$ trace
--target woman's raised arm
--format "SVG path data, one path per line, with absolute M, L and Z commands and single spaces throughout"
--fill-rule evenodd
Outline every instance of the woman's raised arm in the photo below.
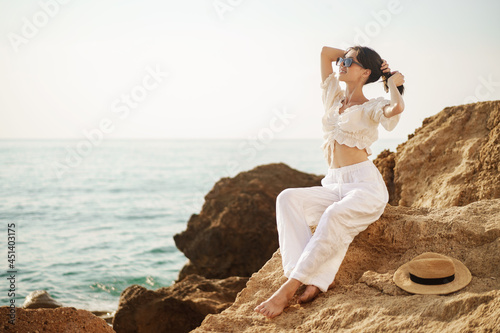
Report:
M 321 55 L 321 70 L 322 82 L 324 82 L 329 75 L 333 72 L 332 62 L 335 61 L 339 57 L 343 57 L 345 53 L 345 51 L 343 50 L 325 46 L 322 48 Z
M 398 114 L 402 113 L 405 107 L 404 101 L 398 87 L 403 85 L 405 81 L 403 75 L 398 71 L 391 72 L 389 66 L 384 59 L 381 68 L 381 72 L 392 75 L 387 79 L 387 84 L 391 97 L 390 111 L 384 111 L 385 117 L 389 118 Z

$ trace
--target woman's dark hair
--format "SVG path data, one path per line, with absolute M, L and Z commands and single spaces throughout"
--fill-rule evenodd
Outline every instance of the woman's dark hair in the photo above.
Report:
M 379 54 L 371 48 L 363 46 L 354 46 L 347 49 L 346 53 L 353 50 L 357 52 L 357 61 L 361 63 L 364 67 L 371 70 L 371 73 L 365 84 L 375 82 L 382 76 L 384 84 L 384 88 L 387 93 L 389 89 L 387 83 L 388 78 L 393 75 L 390 73 L 383 73 L 380 68 L 383 62 L 383 61 Z M 404 93 L 404 86 L 402 85 L 397 87 L 398 91 L 402 94 Z

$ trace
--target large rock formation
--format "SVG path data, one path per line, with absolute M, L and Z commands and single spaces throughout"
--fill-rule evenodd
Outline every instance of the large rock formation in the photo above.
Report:
M 327 332 L 473 332 L 496 332 L 500 326 L 500 228 L 500 199 L 479 201 L 466 206 L 443 209 L 410 208 L 388 206 L 383 216 L 366 230 L 356 237 L 350 247 L 337 275 L 334 287 L 310 303 L 301 305 L 293 303 L 282 315 L 270 320 L 253 311 L 254 307 L 267 298 L 287 279 L 283 276 L 279 251 L 273 257 L 259 272 L 254 274 L 233 305 L 218 315 L 209 315 L 195 332 Z M 396 269 L 417 255 L 428 251 L 442 253 L 461 260 L 469 269 L 473 276 L 471 283 L 465 288 L 447 296 L 409 294 L 398 288 L 392 281 L 392 276 Z
M 320 185 L 322 176 L 311 175 L 293 169 L 282 163 L 259 166 L 247 172 L 243 172 L 232 178 L 223 178 L 216 183 L 213 188 L 205 197 L 205 202 L 199 215 L 195 214 L 191 216 L 186 230 L 174 237 L 176 245 L 190 260 L 180 273 L 179 280 L 190 274 L 197 274 L 210 278 L 225 278 L 231 276 L 249 276 L 260 268 L 272 255 L 278 247 L 278 241 L 275 217 L 275 203 L 277 195 L 286 188 Z
M 382 170 L 389 189 L 393 186 L 390 204 L 395 205 L 426 207 L 439 207 L 462 206 L 478 200 L 500 198 L 500 101 L 490 101 L 445 108 L 439 113 L 424 120 L 423 124 L 408 141 L 398 146 L 396 153 L 384 152 L 375 162 Z M 392 173 L 390 167 L 391 163 L 394 164 Z
M 51 333 L 74 332 L 110 333 L 115 332 L 103 319 L 99 318 L 90 312 L 85 310 L 80 310 L 70 307 L 63 307 L 48 309 L 29 309 L 17 308 L 15 314 L 15 324 L 9 323 L 11 308 L 4 306 L 0 308 L 0 331 L 5 333 L 12 332 L 42 332 Z
M 162 332 L 178 333 L 187 332 L 199 326 L 207 314 L 219 313 L 232 304 L 237 294 L 245 285 L 249 278 L 232 277 L 222 280 L 210 280 L 197 275 L 191 275 L 170 287 L 162 288 L 153 291 L 137 285 L 133 285 L 125 289 L 121 295 L 118 309 L 113 320 L 113 327 L 117 333 L 142 333 L 149 332 L 153 333 Z

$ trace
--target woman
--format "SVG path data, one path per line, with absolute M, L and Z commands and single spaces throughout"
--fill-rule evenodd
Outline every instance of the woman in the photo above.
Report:
M 279 316 L 302 284 L 306 285 L 305 291 L 298 299 L 300 303 L 311 301 L 321 292 L 325 292 L 333 282 L 342 261 L 353 238 L 381 216 L 388 201 L 388 192 L 381 174 L 368 157 L 371 153 L 370 146 L 378 137 L 378 125 L 382 124 L 385 129 L 392 130 L 396 125 L 405 106 L 402 98 L 404 78 L 400 72 L 391 72 L 386 62 L 373 50 L 367 47 L 355 46 L 346 51 L 324 46 L 321 55 L 322 95 L 325 112 L 322 120 L 325 140 L 323 146 L 325 157 L 329 165 L 328 173 L 321 181 L 322 186 L 286 189 L 279 194 L 276 201 L 276 215 L 284 273 L 288 280 L 269 299 L 257 306 L 254 310 L 269 318 Z M 390 92 L 390 101 L 381 97 L 369 100 L 364 95 L 362 89 L 365 84 L 377 81 L 382 75 L 386 91 Z M 338 79 L 331 66 L 334 60 L 339 67 Z M 346 82 L 345 90 L 340 88 L 339 81 Z M 309 229 L 316 225 L 314 235 Z

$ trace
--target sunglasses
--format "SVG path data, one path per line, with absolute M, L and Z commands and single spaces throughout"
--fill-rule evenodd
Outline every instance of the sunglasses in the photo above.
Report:
M 343 64 L 344 67 L 350 67 L 353 63 L 358 65 L 363 68 L 365 68 L 363 65 L 358 62 L 355 61 L 351 58 L 346 58 L 338 57 L 336 61 L 336 65 L 339 66 Z

